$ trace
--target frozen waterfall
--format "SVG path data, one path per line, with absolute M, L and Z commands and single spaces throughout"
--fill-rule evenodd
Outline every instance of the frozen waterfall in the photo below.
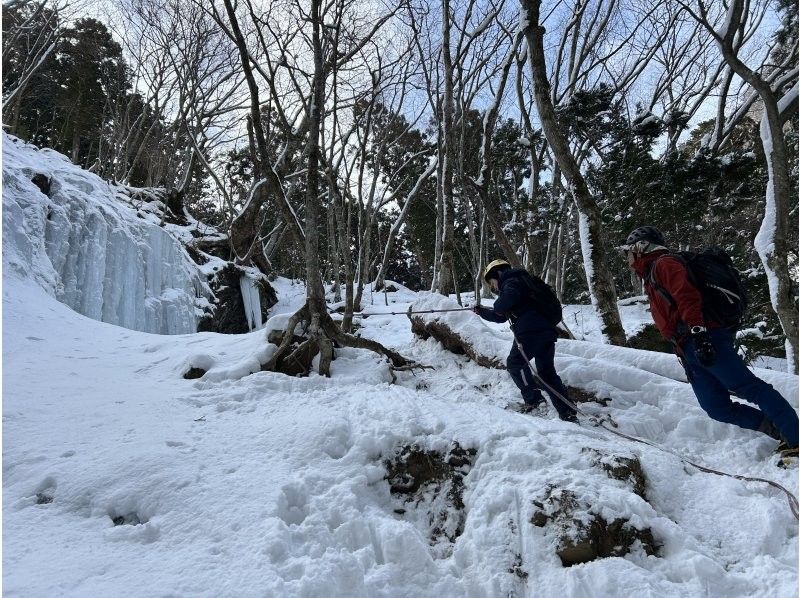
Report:
M 58 299 L 80 313 L 94 319 L 141 331 L 164 334 L 193 333 L 197 327 L 196 298 L 209 292 L 199 272 L 176 239 L 148 215 L 138 216 L 136 210 L 116 197 L 118 191 L 100 178 L 77 167 L 63 156 L 51 150 L 41 150 L 7 135 L 3 135 L 3 229 L 4 264 L 9 272 L 34 279 Z M 47 196 L 31 180 L 38 172 L 50 180 Z

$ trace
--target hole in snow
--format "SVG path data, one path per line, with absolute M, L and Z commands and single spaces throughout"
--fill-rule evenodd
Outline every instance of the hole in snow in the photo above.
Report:
M 203 368 L 192 367 L 182 375 L 184 379 L 197 379 L 202 377 L 206 372 Z
M 36 504 L 42 505 L 43 504 L 48 504 L 53 503 L 54 497 L 46 491 L 44 492 L 40 492 L 36 494 Z
M 109 518 L 110 517 L 115 526 L 126 525 L 134 525 L 132 526 L 140 525 L 147 522 L 147 519 L 140 518 L 140 516 L 136 513 L 130 513 L 122 515 L 118 515 L 113 512 L 109 514 Z

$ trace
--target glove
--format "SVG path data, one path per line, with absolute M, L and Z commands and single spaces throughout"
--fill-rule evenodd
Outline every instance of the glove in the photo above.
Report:
M 710 337 L 704 327 L 697 326 L 692 328 L 691 339 L 693 340 L 696 354 L 699 362 L 705 367 L 712 367 L 716 360 L 716 351 Z
M 476 305 L 472 307 L 472 312 L 478 315 L 480 315 L 481 307 L 477 305 Z

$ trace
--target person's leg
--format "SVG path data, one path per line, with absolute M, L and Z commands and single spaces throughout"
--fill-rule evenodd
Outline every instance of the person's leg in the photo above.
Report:
M 569 400 L 568 392 L 563 382 L 555 370 L 554 362 L 555 342 L 548 342 L 537 348 L 535 354 L 532 356 L 526 352 L 527 356 L 534 358 L 537 373 L 541 379 L 557 393 L 563 397 Z M 550 390 L 545 385 L 544 389 L 548 394 L 553 405 L 560 416 L 571 415 L 575 415 L 575 411 Z
M 526 404 L 535 405 L 544 401 L 544 398 L 535 384 L 527 362 L 522 356 L 515 342 L 507 358 L 507 369 L 512 379 L 520 390 L 522 394 L 523 399 Z
M 686 351 L 686 366 L 689 371 L 690 383 L 701 407 L 711 418 L 724 423 L 728 423 L 749 429 L 757 430 L 765 416 L 757 409 L 731 400 L 729 392 L 721 382 L 705 368 L 698 363 L 694 355 Z
M 756 376 L 746 365 L 736 351 L 733 341 L 733 333 L 724 329 L 708 331 L 716 352 L 715 364 L 707 368 L 700 365 L 694 352 L 694 347 L 691 340 L 686 343 L 686 356 L 692 365 L 693 373 L 703 370 L 714 377 L 720 385 L 737 396 L 758 406 L 760 411 L 741 404 L 731 402 L 735 407 L 730 422 L 746 428 L 757 430 L 763 425 L 764 418 L 771 421 L 788 443 L 795 448 L 798 444 L 798 419 L 797 414 L 790 404 L 770 385 Z

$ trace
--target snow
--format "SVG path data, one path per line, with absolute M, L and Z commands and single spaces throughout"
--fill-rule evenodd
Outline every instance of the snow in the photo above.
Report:
M 281 278 L 273 282 L 282 302 L 262 329 L 245 335 L 190 334 L 165 337 L 124 329 L 85 318 L 55 300 L 36 283 L 7 270 L 4 288 L 5 441 L 4 446 L 4 588 L 7 596 L 224 596 L 435 596 L 562 595 L 577 596 L 682 595 L 735 596 L 792 595 L 797 585 L 797 526 L 782 496 L 769 488 L 704 474 L 684 467 L 676 457 L 605 435 L 600 429 L 507 412 L 502 406 L 518 399 L 516 389 L 504 371 L 487 370 L 411 335 L 407 317 L 382 315 L 360 318 L 361 332 L 437 369 L 398 373 L 394 385 L 384 359 L 365 351 L 338 349 L 330 377 L 294 378 L 258 370 L 274 348 L 264 341 L 268 330 L 281 327 L 306 295 L 303 286 Z M 699 408 L 673 356 L 580 341 L 558 341 L 556 365 L 567 383 L 614 398 L 608 407 L 587 403 L 585 410 L 614 417 L 623 432 L 641 435 L 714 467 L 772 479 L 794 489 L 798 472 L 776 469 L 769 438 L 710 420 Z M 529 524 L 534 501 L 550 483 L 568 488 L 606 518 L 626 517 L 637 527 L 649 527 L 663 547 L 659 558 L 635 548 L 630 555 L 564 568 L 555 555 L 552 532 Z M 435 496 L 416 505 L 389 494 L 383 461 L 410 441 L 430 450 L 443 450 L 454 440 L 479 452 L 465 480 L 463 533 L 453 543 L 429 542 L 428 508 L 436 508 Z M 638 455 L 648 478 L 648 503 L 589 465 L 584 446 L 609 454 Z M 512 343 L 507 326 L 485 323 L 470 312 L 436 315 L 472 338 L 481 349 L 503 358 Z M 393 282 L 398 292 L 374 294 L 366 312 L 401 311 L 450 305 L 452 300 L 407 290 Z M 781 393 L 797 396 L 797 376 L 769 371 Z M 181 378 L 190 366 L 209 371 L 197 381 Z M 525 580 L 511 573 L 516 562 L 528 575 Z
M 754 240 L 754 246 L 762 262 L 767 278 L 772 309 L 777 311 L 779 283 L 777 275 L 771 263 L 775 250 L 775 235 L 777 226 L 776 205 L 774 190 L 774 175 L 772 165 L 773 140 L 768 121 L 766 111 L 760 121 L 760 135 L 766 159 L 768 174 L 764 216 L 758 232 Z M 787 338 L 785 345 L 788 371 L 794 372 L 797 358 L 794 354 L 792 345 Z M 797 84 L 781 99 L 797 99 Z
M 88 317 L 137 330 L 167 334 L 191 333 L 197 329 L 196 298 L 211 294 L 200 273 L 174 236 L 155 222 L 153 214 L 138 211 L 121 197 L 121 188 L 113 187 L 98 177 L 71 164 L 66 157 L 48 149 L 40 150 L 4 133 L 3 138 L 3 263 L 5 268 L 35 280 L 53 296 Z M 50 179 L 49 198 L 30 180 L 38 173 Z
M 142 207 L 142 218 L 105 183 L 69 164 L 64 157 L 5 138 L 4 150 L 3 413 L 4 593 L 8 596 L 472 596 L 789 596 L 797 589 L 798 528 L 783 496 L 770 487 L 706 474 L 685 466 L 674 454 L 623 441 L 585 422 L 579 427 L 554 417 L 528 417 L 503 408 L 520 397 L 506 371 L 486 369 L 411 334 L 405 311 L 459 308 L 453 298 L 414 291 L 387 279 L 391 292 L 366 290 L 357 334 L 379 341 L 431 369 L 391 372 L 386 359 L 365 350 L 337 349 L 329 378 L 313 374 L 301 379 L 260 370 L 276 349 L 266 341 L 306 301 L 305 285 L 283 277 L 271 281 L 279 300 L 263 323 L 251 274 L 239 280 L 252 333 L 237 335 L 206 333 L 158 335 L 151 331 L 179 332 L 206 298 L 196 302 L 197 282 L 225 264 L 215 258 L 197 269 L 189 263 L 177 239 L 187 240 L 185 227 L 163 227 Z M 675 356 L 604 345 L 593 306 L 564 306 L 565 320 L 579 340 L 556 343 L 556 366 L 566 383 L 612 401 L 581 405 L 591 415 L 612 417 L 622 432 L 639 436 L 711 467 L 798 487 L 797 469 L 776 469 L 772 439 L 709 419 L 699 407 Z M 530 524 L 535 504 L 552 485 L 571 491 L 583 505 L 579 518 L 627 519 L 634 528 L 651 530 L 662 549 L 656 558 L 635 545 L 630 554 L 564 568 L 555 553 L 556 533 Z M 385 462 L 406 444 L 443 452 L 455 441 L 478 452 L 464 479 L 463 510 L 430 490 L 411 502 L 390 493 Z M 508 325 L 485 322 L 469 311 L 424 315 L 444 321 L 482 353 L 503 362 L 513 340 Z M 648 479 L 646 500 L 593 466 L 585 449 L 639 458 Z M 626 334 L 633 335 L 651 320 L 640 296 L 619 303 Z M 755 370 L 797 407 L 798 377 L 781 371 Z M 452 541 L 434 534 L 441 511 L 463 517 L 463 532 Z M 50 199 L 29 181 L 35 171 L 54 179 Z M 193 367 L 206 371 L 198 380 L 182 378 Z M 131 301 L 134 288 L 144 313 Z

